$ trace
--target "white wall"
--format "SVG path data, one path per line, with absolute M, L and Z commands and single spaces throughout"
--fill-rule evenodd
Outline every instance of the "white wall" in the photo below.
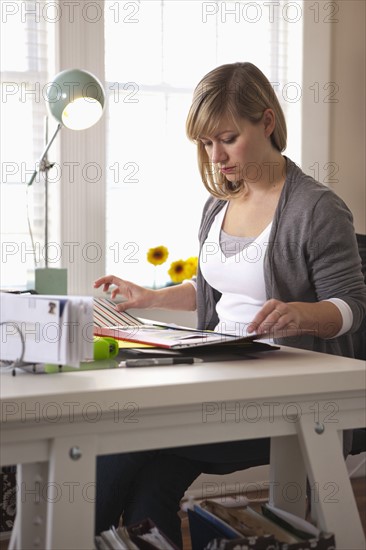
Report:
M 357 0 L 339 0 L 335 2 L 318 2 L 312 5 L 312 9 L 304 10 L 303 102 L 302 165 L 303 170 L 331 188 L 344 200 L 354 215 L 356 233 L 366 233 L 365 148 L 365 70 L 366 62 L 365 39 L 365 2 Z M 314 7 L 319 7 L 318 18 L 315 17 Z
M 365 136 L 365 78 L 366 56 L 365 33 L 366 11 L 366 2 L 357 0 L 343 0 L 337 2 L 340 8 L 339 15 L 339 22 L 333 26 L 332 42 L 331 77 L 333 81 L 339 84 L 339 102 L 331 104 L 330 115 L 330 154 L 339 166 L 339 174 L 338 181 L 332 186 L 336 193 L 341 196 L 348 205 L 354 216 L 356 232 L 366 233 L 366 189 L 365 156 L 366 147 Z

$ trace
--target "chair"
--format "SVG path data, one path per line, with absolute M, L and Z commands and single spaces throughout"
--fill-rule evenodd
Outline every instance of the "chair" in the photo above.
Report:
M 359 329 L 353 336 L 355 358 L 366 361 L 366 317 L 365 317 Z M 353 438 L 352 447 L 350 453 L 352 455 L 356 455 L 366 451 L 366 428 L 353 429 Z M 362 272 L 366 283 L 366 235 L 356 234 L 359 251 L 362 265 Z

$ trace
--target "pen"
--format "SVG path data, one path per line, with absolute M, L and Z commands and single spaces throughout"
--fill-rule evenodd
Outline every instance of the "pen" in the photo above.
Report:
M 164 366 L 178 364 L 192 364 L 200 362 L 203 362 L 203 359 L 191 357 L 175 357 L 173 358 L 160 358 L 138 359 L 130 359 L 119 363 L 119 367 L 141 367 L 160 366 Z

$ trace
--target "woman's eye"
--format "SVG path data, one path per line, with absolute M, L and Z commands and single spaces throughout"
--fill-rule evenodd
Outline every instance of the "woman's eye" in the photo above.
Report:
M 229 144 L 233 143 L 236 139 L 237 136 L 231 136 L 231 137 L 224 139 L 221 140 L 221 143 L 225 144 Z M 201 140 L 201 142 L 204 147 L 208 147 L 212 146 L 212 142 L 210 141 L 205 141 Z

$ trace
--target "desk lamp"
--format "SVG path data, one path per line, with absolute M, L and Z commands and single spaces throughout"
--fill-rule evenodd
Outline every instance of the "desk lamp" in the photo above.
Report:
M 48 269 L 48 172 L 55 164 L 49 163 L 47 153 L 62 126 L 75 130 L 84 130 L 94 125 L 102 117 L 105 101 L 105 94 L 101 82 L 93 75 L 86 71 L 78 69 L 70 69 L 58 73 L 48 87 L 46 95 L 48 110 L 58 123 L 57 128 L 49 141 L 48 138 L 48 120 L 46 116 L 45 140 L 46 146 L 39 160 L 38 166 L 34 171 L 28 183 L 28 187 L 32 185 L 39 171 L 45 173 L 45 244 L 44 248 L 45 254 L 45 269 L 36 269 L 36 290 L 42 293 L 55 294 L 67 294 L 67 278 L 66 269 Z M 36 258 L 35 249 L 31 228 L 30 231 L 34 258 Z

